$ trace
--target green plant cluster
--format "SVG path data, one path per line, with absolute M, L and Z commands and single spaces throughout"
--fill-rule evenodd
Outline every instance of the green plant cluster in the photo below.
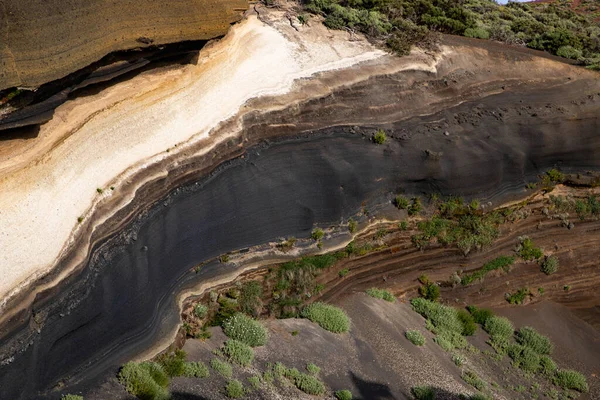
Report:
M 208 367 L 203 363 L 199 361 L 197 362 L 186 362 L 183 371 L 182 376 L 189 377 L 205 378 L 210 375 Z
M 226 378 L 231 378 L 233 375 L 233 370 L 231 365 L 225 361 L 222 360 L 218 358 L 213 358 L 210 363 L 211 367 L 217 372 L 221 375 Z
M 425 343 L 425 338 L 422 333 L 417 330 L 410 330 L 405 332 L 405 335 L 408 340 L 415 345 L 419 346 L 423 346 Z
M 507 293 L 506 296 L 506 300 L 511 304 L 519 305 L 524 303 L 525 299 L 530 295 L 530 290 L 527 288 L 522 288 L 513 293 Z
M 421 201 L 418 197 L 415 197 L 409 200 L 409 199 L 401 195 L 397 195 L 394 200 L 394 203 L 397 208 L 403 210 L 407 210 L 408 215 L 412 216 L 417 214 L 422 211 L 423 207 Z
M 308 374 L 300 372 L 297 368 L 288 368 L 281 363 L 277 363 L 274 365 L 269 365 L 263 377 L 264 381 L 274 381 L 275 378 L 284 383 L 286 379 L 290 381 L 300 390 L 310 395 L 317 396 L 323 395 L 326 391 L 324 383 L 313 374 Z
M 439 204 L 437 211 L 430 219 L 419 222 L 417 226 L 420 232 L 412 236 L 412 242 L 419 248 L 423 248 L 434 239 L 442 245 L 456 245 L 465 255 L 472 251 L 488 246 L 498 237 L 498 226 L 505 219 L 500 212 L 496 211 L 484 214 L 466 203 L 460 198 L 452 198 L 447 201 Z
M 481 391 L 485 390 L 486 386 L 486 384 L 475 372 L 467 370 L 462 373 L 461 377 L 464 381 L 478 390 Z
M 243 397 L 244 396 L 246 392 L 244 388 L 242 383 L 238 380 L 232 380 L 227 383 L 227 384 L 225 388 L 226 396 L 229 398 L 234 398 L 234 399 Z
M 387 136 L 384 130 L 380 129 L 373 135 L 373 140 L 375 143 L 380 145 L 385 143 L 387 139 Z
M 419 279 L 421 285 L 418 290 L 420 295 L 424 298 L 431 301 L 438 301 L 440 294 L 440 289 L 438 285 L 434 282 L 430 281 L 427 275 L 422 275 Z
M 514 333 L 514 326 L 507 318 L 496 316 L 491 316 L 485 320 L 485 324 L 483 326 L 484 330 L 490 335 L 490 344 L 499 354 L 505 354 L 512 338 Z
M 242 366 L 249 366 L 252 362 L 254 358 L 254 353 L 251 347 L 246 344 L 237 340 L 231 339 L 227 341 L 221 350 L 226 357 L 227 357 L 229 361 Z
M 584 199 L 579 198 L 575 199 L 558 195 L 550 195 L 550 202 L 554 210 L 561 213 L 575 212 L 580 220 L 584 220 L 587 218 L 595 218 L 600 216 L 600 200 L 594 195 L 590 195 Z
M 463 275 L 461 279 L 461 283 L 466 286 L 476 281 L 482 280 L 488 273 L 495 270 L 502 269 L 506 272 L 508 272 L 509 268 L 513 265 L 515 260 L 514 257 L 508 256 L 501 256 L 485 264 L 481 269 L 470 274 Z
M 335 396 L 337 400 L 352 400 L 353 397 L 351 391 L 349 390 L 340 390 L 335 392 Z
M 426 328 L 436 335 L 434 341 L 446 351 L 465 348 L 469 345 L 464 336 L 466 334 L 472 334 L 475 330 L 474 321 L 470 314 L 449 306 L 445 306 L 435 302 L 422 298 L 416 298 L 411 300 L 411 304 L 414 311 L 426 318 Z
M 63 395 L 61 398 L 61 400 L 84 400 L 84 397 L 82 396 L 70 394 L 66 394 L 68 395 Z
M 466 308 L 473 317 L 475 322 L 483 326 L 486 322 L 488 318 L 494 316 L 494 313 L 490 310 L 482 308 L 479 308 L 475 306 L 470 305 Z
M 522 259 L 527 261 L 536 260 L 540 259 L 543 255 L 543 251 L 538 247 L 536 247 L 531 239 L 527 237 L 521 237 L 520 242 L 516 250 L 518 254 Z
M 585 393 L 589 391 L 589 387 L 586 379 L 584 375 L 576 371 L 572 370 L 558 370 L 553 379 L 553 383 L 558 386 L 564 389 L 570 389 Z
M 350 320 L 344 311 L 339 308 L 332 305 L 319 302 L 314 302 L 305 307 L 301 314 L 302 317 L 316 323 L 324 329 L 334 333 L 344 333 L 348 331 L 350 327 Z
M 390 302 L 394 302 L 396 301 L 396 297 L 388 291 L 384 289 L 372 288 L 366 290 L 366 293 L 370 296 L 375 298 L 384 300 Z
M 436 396 L 435 395 L 435 391 L 429 386 L 416 386 L 411 388 L 411 393 L 414 397 L 415 400 L 435 400 Z
M 591 15 L 579 14 L 572 10 L 567 2 L 553 2 L 546 4 L 524 4 L 510 1 L 507 5 L 500 5 L 492 0 L 376 0 L 363 1 L 351 0 L 307 0 L 306 9 L 312 13 L 325 15 L 325 26 L 334 29 L 348 29 L 360 31 L 376 38 L 385 39 L 392 50 L 401 55 L 407 54 L 415 43 L 426 44 L 430 39 L 429 31 L 435 31 L 482 39 L 489 39 L 546 51 L 558 56 L 576 60 L 593 69 L 600 69 L 600 25 Z
M 542 261 L 540 264 L 540 268 L 542 272 L 543 272 L 547 275 L 550 275 L 558 271 L 559 265 L 559 261 L 557 257 L 553 256 L 546 256 Z
M 237 313 L 223 323 L 223 331 L 229 338 L 234 339 L 252 347 L 256 347 L 265 345 L 268 337 L 266 328 L 258 321 L 255 320 L 242 313 Z
M 154 362 L 145 362 L 139 363 L 133 362 L 129 362 L 122 367 L 118 375 L 119 381 L 129 393 L 143 400 L 166 400 L 171 397 L 167 388 L 169 384 L 169 378 L 161 365 Z

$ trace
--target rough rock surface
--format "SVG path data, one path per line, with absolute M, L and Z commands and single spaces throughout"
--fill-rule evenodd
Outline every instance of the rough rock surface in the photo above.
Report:
M 167 2 L 158 0 L 137 1 L 133 0 L 106 1 L 102 0 L 81 1 L 71 0 L 6 0 L 0 2 L 0 90 L 15 86 L 34 87 L 65 76 L 95 61 L 112 52 L 182 41 L 211 39 L 225 34 L 231 23 L 238 21 L 248 5 L 246 0 L 171 0 Z

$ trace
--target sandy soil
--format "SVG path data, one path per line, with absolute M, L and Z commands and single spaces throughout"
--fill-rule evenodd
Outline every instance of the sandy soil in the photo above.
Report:
M 0 170 L 3 175 L 0 181 L 0 228 L 3 251 L 0 257 L 0 269 L 4 277 L 0 285 L 0 298 L 5 298 L 11 290 L 45 273 L 68 243 L 71 232 L 77 229 L 77 218 L 91 212 L 90 205 L 115 194 L 109 187 L 114 186 L 116 194 L 132 172 L 165 158 L 167 149 L 207 137 L 211 129 L 230 117 L 250 98 L 267 95 L 280 95 L 290 90 L 296 80 L 324 71 L 349 67 L 360 62 L 382 57 L 385 53 L 372 47 L 364 40 L 348 42 L 344 32 L 331 33 L 319 25 L 304 34 L 296 33 L 285 19 L 274 25 L 277 29 L 262 23 L 253 15 L 231 30 L 225 39 L 203 50 L 196 65 L 143 75 L 95 95 L 75 100 L 60 107 L 52 121 L 44 125 L 36 139 L 11 141 L 0 144 Z M 97 193 L 96 188 L 103 188 L 103 194 Z

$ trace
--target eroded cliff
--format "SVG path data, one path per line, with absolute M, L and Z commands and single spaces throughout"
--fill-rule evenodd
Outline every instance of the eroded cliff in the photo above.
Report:
M 103 0 L 79 1 L 49 0 L 29 0 L 23 1 L 5 0 L 0 3 L 0 90 L 15 86 L 34 87 L 65 76 L 95 61 L 112 52 L 184 41 L 209 39 L 225 35 L 231 23 L 238 21 L 248 5 L 247 0 L 172 0 L 167 2 L 156 0 L 141 1 L 127 0 L 107 1 Z

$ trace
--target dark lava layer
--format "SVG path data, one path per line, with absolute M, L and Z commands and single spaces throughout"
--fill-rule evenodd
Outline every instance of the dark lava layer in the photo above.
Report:
M 247 9 L 248 5 L 246 0 L 171 0 L 167 2 L 158 0 L 137 1 L 133 0 L 104 1 L 100 0 L 81 1 L 67 0 L 5 0 L 0 3 L 0 90 L 16 86 L 37 87 L 47 82 L 61 78 L 98 60 L 109 53 L 121 50 L 192 40 L 205 40 L 224 35 L 231 24 L 241 18 L 241 12 Z
M 25 399 L 60 395 L 52 389 L 84 391 L 116 372 L 120 365 L 151 347 L 180 321 L 174 298 L 182 290 L 230 271 L 233 265 L 211 263 L 195 274 L 192 267 L 221 254 L 289 235 L 307 237 L 315 224 L 326 226 L 344 222 L 364 205 L 370 207 L 389 202 L 398 191 L 413 195 L 436 193 L 477 198 L 495 203 L 521 195 L 525 183 L 552 166 L 574 171 L 600 168 L 599 106 L 600 88 L 597 80 L 585 79 L 554 85 L 524 86 L 504 91 L 499 86 L 493 95 L 476 86 L 481 93 L 455 94 L 451 79 L 430 79 L 422 72 L 377 77 L 322 98 L 276 112 L 248 114 L 241 138 L 221 146 L 203 158 L 180 164 L 181 178 L 176 178 L 178 171 L 169 171 L 169 177 L 140 189 L 134 203 L 141 211 L 130 221 L 125 210 L 110 221 L 118 232 L 106 238 L 95 237 L 86 264 L 61 285 L 38 295 L 31 308 L 17 315 L 0 329 L 0 398 Z M 370 137 L 377 127 L 385 127 L 390 139 L 383 145 L 372 144 Z M 463 95 L 470 99 L 455 107 Z M 443 100 L 427 102 L 434 94 Z M 426 109 L 416 110 L 419 104 L 428 104 Z M 408 119 L 408 115 L 432 114 Z M 172 192 L 160 200 L 165 190 Z

